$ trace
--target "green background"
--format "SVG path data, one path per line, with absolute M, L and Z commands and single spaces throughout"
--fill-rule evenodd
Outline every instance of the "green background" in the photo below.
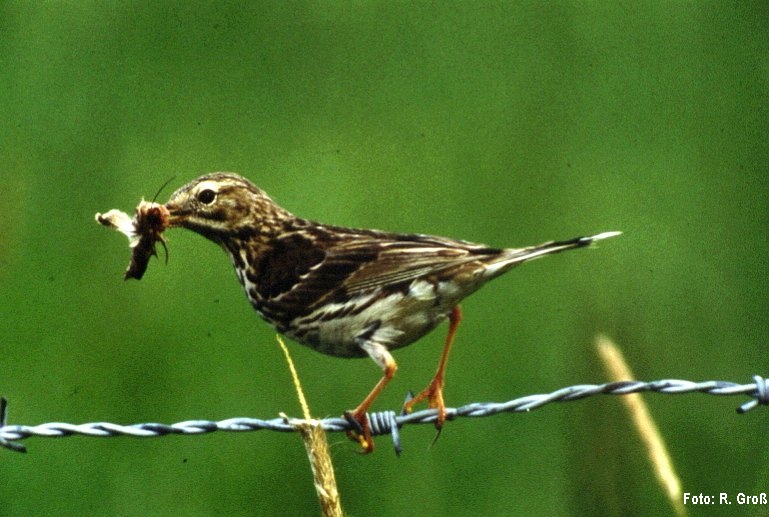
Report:
M 446 395 L 449 406 L 508 399 L 607 379 L 592 345 L 598 331 L 618 341 L 638 379 L 720 379 L 746 383 L 766 370 L 769 318 L 767 303 L 769 8 L 765 2 L 171 2 L 3 2 L 0 6 L 0 280 L 1 358 L 0 393 L 10 399 L 10 423 L 158 422 L 301 413 L 273 332 L 249 307 L 224 253 L 200 237 L 180 229 L 169 232 L 170 263 L 153 260 L 142 282 L 121 280 L 129 256 L 124 237 L 96 225 L 93 213 L 113 208 L 129 210 L 173 177 L 160 198 L 202 173 L 220 170 L 241 172 L 296 214 L 334 224 L 446 235 L 499 246 L 518 246 L 610 230 L 626 232 L 596 248 L 539 260 L 493 282 L 464 303 L 465 316 L 449 366 Z M 379 438 L 375 454 L 364 456 L 340 434 L 329 436 L 344 507 L 352 515 L 501 514 L 668 514 L 671 508 L 655 481 L 640 441 L 617 398 L 599 397 L 522 414 L 449 422 L 435 446 L 430 425 L 402 429 L 405 453 L 396 459 L 388 437 Z M 0 514 L 131 515 L 316 514 L 319 509 L 299 436 L 266 432 L 157 439 L 30 438 L 27 456 L 0 450 Z M 669 446 L 685 492 L 730 495 L 767 490 L 766 409 L 738 417 L 733 410 L 746 398 L 648 395 L 646 399 Z M 334 416 L 356 405 L 380 375 L 372 361 L 334 359 L 290 344 L 315 416 Z M 397 409 L 407 389 L 420 390 L 434 372 L 446 326 L 397 354 L 399 373 L 375 408 Z M 688 508 L 711 516 L 728 508 Z

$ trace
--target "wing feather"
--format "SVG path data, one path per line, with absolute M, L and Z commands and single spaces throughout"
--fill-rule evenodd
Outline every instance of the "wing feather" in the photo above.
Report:
M 293 313 L 307 313 L 323 303 L 343 301 L 348 296 L 388 286 L 407 284 L 416 279 L 435 274 L 474 261 L 488 262 L 504 251 L 462 241 L 419 234 L 398 234 L 366 230 L 350 231 L 340 234 L 341 229 L 320 233 L 323 227 L 319 227 L 312 235 L 302 232 L 302 237 L 283 237 L 281 241 L 297 246 L 307 246 L 311 241 L 322 253 L 322 258 L 293 278 L 290 284 L 284 281 L 279 290 L 270 291 L 269 303 L 287 309 L 290 305 Z M 285 263 L 286 256 L 274 257 L 271 262 L 273 267 Z M 292 251 L 290 255 L 301 255 Z

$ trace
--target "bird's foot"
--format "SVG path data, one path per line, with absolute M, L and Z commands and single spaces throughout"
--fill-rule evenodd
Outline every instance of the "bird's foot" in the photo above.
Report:
M 346 432 L 348 438 L 359 443 L 362 449 L 361 452 L 365 454 L 373 452 L 374 448 L 374 442 L 371 433 L 366 412 L 358 409 L 352 411 L 345 411 L 344 418 L 351 424 L 352 428 Z
M 446 419 L 446 410 L 442 392 L 443 388 L 443 378 L 436 376 L 425 389 L 409 400 L 404 403 L 402 410 L 404 414 L 410 414 L 413 410 L 413 406 L 427 399 L 429 409 L 438 409 L 435 426 L 439 433 Z

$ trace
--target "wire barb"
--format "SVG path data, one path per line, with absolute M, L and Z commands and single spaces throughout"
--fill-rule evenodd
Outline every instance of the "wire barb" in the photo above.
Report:
M 0 430 L 6 428 L 7 418 L 7 408 L 8 402 L 6 398 L 2 397 L 0 400 Z M 17 452 L 26 452 L 26 447 L 20 444 L 15 443 L 11 442 L 4 438 L 0 434 L 0 446 L 13 450 Z
M 505 402 L 475 402 L 456 408 L 446 408 L 446 421 L 460 417 L 484 417 L 506 412 L 528 412 L 551 403 L 573 401 L 596 395 L 623 395 L 646 392 L 675 395 L 689 393 L 700 393 L 722 396 L 744 395 L 753 398 L 737 408 L 739 414 L 745 413 L 760 405 L 769 405 L 769 380 L 755 374 L 753 384 L 741 384 L 725 381 L 713 381 L 695 382 L 683 380 L 669 379 L 648 382 L 636 381 L 624 381 L 601 384 L 587 384 L 565 387 L 550 393 L 530 395 Z M 268 420 L 249 418 L 232 418 L 220 421 L 192 420 L 172 424 L 146 423 L 127 425 L 101 422 L 81 424 L 72 424 L 55 422 L 31 426 L 7 424 L 7 400 L 0 397 L 0 446 L 18 452 L 26 452 L 26 447 L 16 442 L 32 436 L 43 437 L 62 437 L 76 435 L 96 437 L 116 436 L 153 437 L 171 435 L 200 435 L 218 431 L 241 432 L 264 430 L 283 432 L 296 432 L 298 424 L 305 421 L 284 416 Z M 402 451 L 399 429 L 405 425 L 434 423 L 438 414 L 437 409 L 428 409 L 408 414 L 397 414 L 393 411 L 376 412 L 367 414 L 372 436 L 391 434 L 395 451 L 398 456 Z M 325 432 L 341 432 L 350 430 L 354 424 L 342 417 L 319 420 Z

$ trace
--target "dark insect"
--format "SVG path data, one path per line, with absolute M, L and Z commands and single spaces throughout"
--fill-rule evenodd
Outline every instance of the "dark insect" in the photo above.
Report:
M 164 248 L 166 255 L 166 262 L 168 257 L 168 251 L 163 233 L 169 226 L 170 215 L 165 206 L 157 203 L 142 201 L 137 207 L 133 219 L 129 218 L 127 214 L 118 210 L 111 210 L 105 214 L 96 214 L 96 219 L 100 224 L 114 228 L 127 236 L 132 250 L 132 256 L 124 276 L 125 279 L 134 278 L 141 279 L 147 268 L 150 257 L 157 256 L 156 244 L 159 242 Z
M 168 227 L 169 213 L 165 206 L 154 203 L 141 202 L 137 208 L 133 221 L 136 233 L 140 239 L 133 248 L 132 256 L 125 274 L 124 279 L 134 278 L 138 280 L 142 278 L 151 256 L 157 256 L 156 243 L 160 242 L 165 252 L 165 260 L 168 261 L 168 250 L 163 232 Z

